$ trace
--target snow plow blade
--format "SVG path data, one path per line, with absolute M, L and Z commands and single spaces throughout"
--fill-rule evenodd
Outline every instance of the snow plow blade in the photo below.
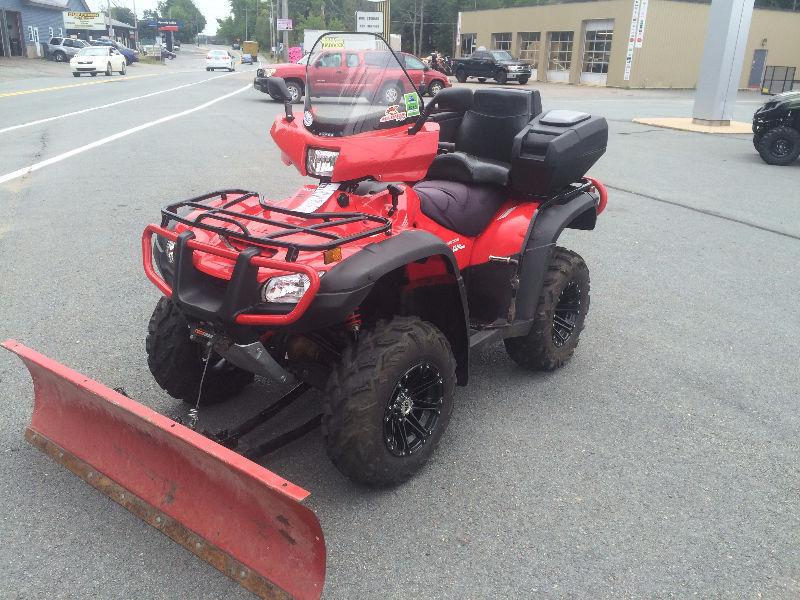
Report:
M 1 345 L 20 357 L 30 372 L 34 387 L 34 412 L 25 436 L 32 444 L 104 494 L 263 599 L 294 598 L 301 600 L 321 597 L 326 561 L 324 537 L 315 514 L 300 503 L 309 493 L 251 461 L 127 397 L 64 366 L 10 339 Z

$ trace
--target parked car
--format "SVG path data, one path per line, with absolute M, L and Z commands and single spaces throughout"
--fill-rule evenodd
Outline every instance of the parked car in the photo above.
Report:
M 241 63 L 244 64 L 253 64 L 254 62 L 253 56 L 249 54 L 242 54 L 241 57 Z
M 226 69 L 230 71 L 235 71 L 235 58 L 228 50 L 210 50 L 206 57 L 206 70 L 211 71 L 217 69 Z
M 96 46 L 105 46 L 114 48 L 124 56 L 128 65 L 138 61 L 138 52 L 128 48 L 116 42 L 116 41 L 105 38 L 91 40 L 91 45 Z
M 340 81 L 349 81 L 354 83 L 346 88 L 353 96 L 362 95 L 374 102 L 390 105 L 399 103 L 403 93 L 410 91 L 402 81 L 407 81 L 406 76 L 397 72 L 395 60 L 389 52 L 373 50 L 331 50 L 320 51 L 312 58 L 315 70 L 322 74 L 327 70 Z M 284 79 L 293 102 L 299 102 L 305 93 L 306 63 L 309 59 L 305 56 L 296 63 L 282 63 L 258 70 L 254 83 L 254 88 L 268 94 L 268 77 L 280 77 Z M 410 78 L 421 94 L 434 93 L 452 85 L 446 75 L 425 66 L 420 59 L 410 54 L 400 52 L 396 55 L 402 60 Z M 314 95 L 327 96 L 330 81 L 320 80 Z M 341 84 L 332 87 L 338 95 L 343 90 Z
M 504 50 L 477 50 L 467 57 L 454 59 L 453 69 L 457 80 L 462 83 L 467 81 L 468 77 L 475 77 L 482 82 L 488 79 L 493 79 L 498 83 L 503 84 L 510 80 L 515 80 L 524 85 L 531 78 L 531 68 L 528 63 L 516 59 Z
M 96 76 L 100 72 L 110 77 L 114 71 L 124 75 L 126 72 L 127 63 L 124 55 L 119 52 L 115 47 L 102 46 L 89 46 L 81 49 L 79 53 L 70 60 L 70 64 L 72 71 L 74 77 L 78 77 L 83 73 L 88 73 L 92 76 Z
M 232 49 L 235 50 L 240 50 L 240 45 L 237 43 L 233 43 L 232 45 Z
M 52 37 L 46 47 L 46 54 L 53 57 L 56 62 L 65 62 L 69 59 L 74 56 L 83 48 L 89 46 L 88 42 L 78 39 L 58 37 Z

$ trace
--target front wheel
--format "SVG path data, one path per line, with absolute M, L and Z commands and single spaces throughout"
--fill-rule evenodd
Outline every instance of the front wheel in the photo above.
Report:
M 209 363 L 206 369 L 207 348 L 191 341 L 188 322 L 170 299 L 164 297 L 159 300 L 150 319 L 146 341 L 148 365 L 155 380 L 168 394 L 191 405 L 197 402 L 201 379 L 203 380 L 202 406 L 221 403 L 240 393 L 246 385 L 252 382 L 254 375 L 230 364 L 213 351 L 208 359 Z
M 292 80 L 290 81 L 286 81 L 286 86 L 290 96 L 291 103 L 295 104 L 300 102 L 302 98 L 303 94 L 303 89 L 301 84 L 296 81 Z
M 74 72 L 72 73 L 74 77 L 80 77 L 80 73 L 78 72 Z
M 518 81 L 520 85 L 526 85 L 529 80 L 529 78 L 527 77 L 520 77 Z
M 121 66 L 120 73 L 122 75 L 126 75 L 127 67 L 126 63 L 124 61 Z
M 327 453 L 338 469 L 350 479 L 372 486 L 396 485 L 408 479 L 422 467 L 431 456 L 447 426 L 452 411 L 455 380 L 455 360 L 446 336 L 432 324 L 415 317 L 395 317 L 389 321 L 381 321 L 372 329 L 364 331 L 358 340 L 346 349 L 329 379 L 322 424 Z
M 106 76 L 111 76 L 113 74 L 111 62 L 107 63 L 107 67 L 105 73 Z
M 58 62 L 65 62 L 66 60 L 66 54 L 62 51 L 56 51 L 53 56 L 55 61 Z
M 556 247 L 546 274 L 531 329 L 527 335 L 505 339 L 504 344 L 509 355 L 518 365 L 531 370 L 551 371 L 565 365 L 573 355 L 578 343 L 579 334 L 583 328 L 590 301 L 590 281 L 588 268 L 582 258 L 576 253 L 560 247 Z M 524 286 L 532 282 L 522 282 Z
M 499 70 L 495 75 L 494 80 L 499 84 L 505 84 L 507 81 L 507 75 L 506 71 L 502 70 Z
M 800 156 L 800 132 L 789 126 L 780 126 L 769 130 L 761 135 L 757 143 L 757 149 L 763 160 L 769 164 L 784 166 L 791 164 Z
M 463 70 L 458 70 L 454 73 L 456 78 L 459 83 L 465 83 L 467 80 L 467 75 L 465 71 Z

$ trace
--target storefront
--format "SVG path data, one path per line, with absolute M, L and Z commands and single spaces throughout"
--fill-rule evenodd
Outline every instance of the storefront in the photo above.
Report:
M 44 57 L 43 45 L 55 36 L 64 36 L 65 32 L 63 13 L 69 11 L 88 12 L 90 9 L 84 0 L 0 0 L 0 56 L 6 57 L 25 56 L 32 58 Z
M 710 2 L 692 2 L 677 0 L 600 0 L 591 2 L 555 2 L 534 6 L 460 12 L 457 51 L 463 57 L 480 47 L 506 50 L 531 64 L 533 80 L 578 84 L 623 87 L 692 88 L 696 85 L 706 32 Z M 739 87 L 758 87 L 765 65 L 790 65 L 800 67 L 800 11 L 754 9 Z

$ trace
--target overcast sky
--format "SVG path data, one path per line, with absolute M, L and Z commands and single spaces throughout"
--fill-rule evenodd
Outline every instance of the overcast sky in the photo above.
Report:
M 223 18 L 230 14 L 229 5 L 226 0 L 194 0 L 194 2 L 206 19 L 207 23 L 203 33 L 210 35 L 216 34 L 217 24 L 216 18 Z M 135 4 L 136 12 L 140 18 L 145 9 L 155 10 L 158 0 L 115 0 L 111 0 L 111 6 L 126 7 L 133 10 Z M 94 10 L 105 10 L 107 4 L 107 0 L 88 0 L 89 6 Z

